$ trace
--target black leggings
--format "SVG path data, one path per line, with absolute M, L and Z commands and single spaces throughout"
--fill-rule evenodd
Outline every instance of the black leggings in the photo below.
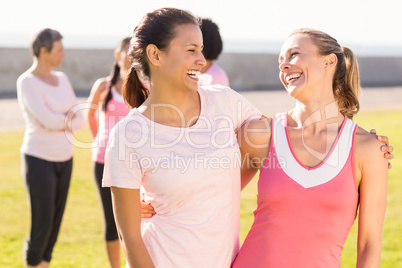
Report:
M 110 187 L 102 187 L 102 180 L 103 176 L 104 164 L 99 163 L 94 161 L 93 167 L 94 175 L 94 179 L 96 183 L 99 198 L 101 202 L 103 210 L 104 222 L 104 239 L 107 241 L 113 241 L 118 239 L 118 235 L 113 212 L 111 196 Z
M 57 239 L 66 203 L 72 171 L 72 159 L 64 162 L 54 162 L 48 161 L 35 157 L 24 154 L 22 156 L 22 175 L 31 209 L 31 229 L 30 233 L 27 237 L 24 249 L 24 257 L 27 264 L 32 266 L 36 266 L 42 261 L 50 262 L 52 256 L 52 252 Z

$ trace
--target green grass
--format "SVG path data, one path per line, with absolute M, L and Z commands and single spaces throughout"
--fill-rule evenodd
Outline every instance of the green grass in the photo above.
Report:
M 75 148 L 73 173 L 68 201 L 59 237 L 53 254 L 52 267 L 108 267 L 102 236 L 101 211 L 91 173 L 91 149 Z M 20 173 L 20 157 L 19 148 L 21 144 L 23 133 L 22 131 L 0 132 L 0 256 L 0 267 L 23 267 L 22 246 L 29 227 L 29 212 L 25 193 Z M 398 154 L 402 147 L 402 124 L 400 120 L 402 116 L 402 110 L 394 111 L 364 111 L 354 120 L 362 127 L 368 129 L 374 128 L 381 134 L 387 135 L 395 149 L 396 158 L 392 161 L 393 167 L 389 174 L 388 204 L 383 232 L 382 267 L 402 267 L 402 246 L 401 242 L 402 224 L 402 161 Z M 257 179 L 255 178 L 242 193 L 241 214 L 241 237 L 243 241 L 253 221 L 253 212 L 256 206 L 256 185 Z M 342 267 L 353 267 L 356 259 L 356 226 L 353 226 L 343 252 Z M 88 145 L 91 139 L 87 128 L 77 132 L 76 139 L 82 145 Z M 124 267 L 123 255 L 121 267 Z

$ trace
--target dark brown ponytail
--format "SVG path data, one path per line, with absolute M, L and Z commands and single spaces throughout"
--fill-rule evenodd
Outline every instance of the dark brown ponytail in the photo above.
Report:
M 139 78 L 136 69 L 133 67 L 131 67 L 128 73 L 124 82 L 122 93 L 123 96 L 127 104 L 132 108 L 139 107 L 147 98 L 149 94 L 148 90 L 143 84 Z
M 103 103 L 102 107 L 103 111 L 106 111 L 107 106 L 108 102 L 112 99 L 112 94 L 111 90 L 114 85 L 118 82 L 120 75 L 120 71 L 121 69 L 117 61 L 118 60 L 115 60 L 109 76 L 110 78 L 110 83 L 108 83 L 108 88 L 106 89 L 105 90 L 101 96 L 101 100 Z M 131 37 L 126 37 L 120 41 L 119 45 L 116 49 L 115 52 L 120 53 L 125 52 L 130 43 Z
M 108 87 L 104 92 L 103 96 L 101 96 L 102 104 L 103 102 L 102 109 L 104 111 L 106 111 L 106 108 L 108 103 L 112 98 L 112 94 L 111 90 L 112 88 L 116 83 L 120 74 L 120 69 L 119 65 L 115 62 L 112 69 L 110 76 L 111 78 L 110 83 L 108 83 Z

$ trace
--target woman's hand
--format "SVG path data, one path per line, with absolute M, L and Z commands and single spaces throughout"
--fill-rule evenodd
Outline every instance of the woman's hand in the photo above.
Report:
M 141 199 L 141 218 L 151 218 L 156 214 L 157 214 L 154 209 L 154 208 L 151 204 L 151 203 L 146 204 L 143 199 L 142 201 Z
M 382 136 L 376 135 L 378 140 L 386 144 L 384 146 L 383 144 L 380 148 L 381 151 L 384 152 L 384 158 L 391 160 L 394 158 L 394 155 L 392 154 L 393 150 L 394 150 L 392 146 L 389 145 L 389 140 L 387 136 Z M 376 130 L 374 129 L 373 129 L 369 132 L 372 134 L 376 134 Z M 392 169 L 392 165 L 389 161 L 388 163 L 388 169 Z

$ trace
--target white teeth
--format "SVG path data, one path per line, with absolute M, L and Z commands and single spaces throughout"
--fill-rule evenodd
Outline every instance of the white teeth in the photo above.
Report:
M 290 81 L 291 80 L 299 78 L 301 75 L 301 73 L 297 74 L 292 74 L 286 77 L 286 82 L 289 83 Z
M 191 76 L 196 76 L 200 75 L 200 71 L 190 70 L 188 70 L 187 73 L 188 74 Z

